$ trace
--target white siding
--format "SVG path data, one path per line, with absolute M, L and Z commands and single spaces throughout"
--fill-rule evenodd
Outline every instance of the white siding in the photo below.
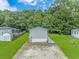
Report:
M 79 38 L 79 29 L 75 29 L 71 31 L 71 35 L 76 38 Z
M 0 41 L 11 41 L 12 37 L 12 31 L 9 29 L 2 29 L 4 30 L 0 30 Z
M 47 42 L 48 36 L 47 31 L 48 30 L 40 27 L 36 27 L 38 28 L 31 29 L 30 32 L 30 33 L 29 37 L 31 42 Z

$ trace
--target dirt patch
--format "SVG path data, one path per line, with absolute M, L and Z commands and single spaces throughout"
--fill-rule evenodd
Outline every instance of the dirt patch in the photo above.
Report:
M 33 43 L 31 44 L 27 43 L 29 44 L 24 44 L 24 45 L 16 54 L 13 58 L 14 59 L 68 59 L 63 53 L 60 49 L 56 44 L 50 44 L 50 45 L 46 43 Z

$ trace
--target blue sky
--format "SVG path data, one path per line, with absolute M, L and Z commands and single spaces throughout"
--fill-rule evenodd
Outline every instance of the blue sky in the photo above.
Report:
M 49 6 L 53 3 L 54 3 L 54 0 L 0 0 L 0 8 L 1 6 L 0 10 L 5 10 L 5 9 L 13 11 L 20 10 L 27 10 L 40 9 L 48 9 Z

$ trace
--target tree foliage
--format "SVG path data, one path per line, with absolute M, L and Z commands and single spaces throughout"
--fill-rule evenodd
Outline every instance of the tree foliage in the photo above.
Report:
M 44 11 L 40 10 L 36 10 L 24 11 L 20 11 L 12 12 L 5 10 L 7 11 L 0 11 L 0 26 L 6 26 L 18 28 L 22 30 L 24 30 L 28 31 L 30 28 L 39 26 L 47 28 L 50 33 L 55 33 L 66 34 L 70 34 L 71 30 L 75 28 L 79 28 L 79 1 L 77 0 L 56 0 L 54 4 L 49 7 L 49 9 Z

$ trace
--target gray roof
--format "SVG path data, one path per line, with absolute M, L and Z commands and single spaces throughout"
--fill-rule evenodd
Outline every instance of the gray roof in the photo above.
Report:
M 79 27 L 78 29 L 73 29 L 70 31 L 79 31 Z
M 0 27 L 0 30 L 10 29 L 11 30 L 19 30 L 19 29 L 8 27 Z
M 0 30 L 7 29 L 13 29 L 10 27 L 0 27 Z
M 40 27 L 35 27 L 29 30 L 38 29 L 36 28 L 41 29 L 48 30 L 46 28 Z

